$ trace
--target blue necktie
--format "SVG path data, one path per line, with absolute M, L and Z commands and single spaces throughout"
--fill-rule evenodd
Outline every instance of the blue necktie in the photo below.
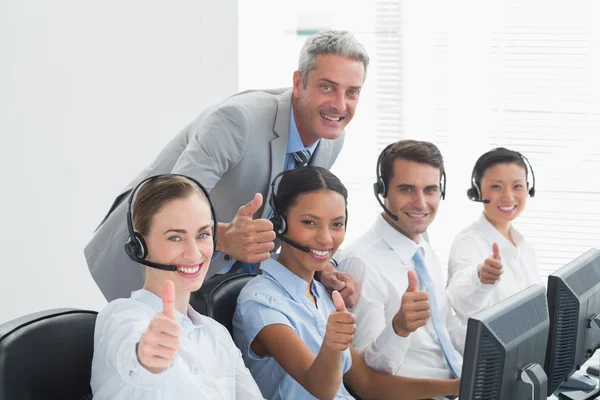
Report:
M 295 160 L 296 166 L 296 168 L 300 168 L 306 166 L 308 163 L 310 159 L 310 153 L 307 149 L 303 149 L 292 153 L 292 154 Z
M 416 267 L 416 272 L 420 281 L 428 295 L 430 304 L 431 320 L 446 359 L 451 370 L 455 377 L 460 378 L 462 365 L 456 354 L 449 334 L 444 321 L 441 317 L 439 312 L 435 295 L 435 286 L 426 269 L 422 251 L 419 247 L 413 257 Z

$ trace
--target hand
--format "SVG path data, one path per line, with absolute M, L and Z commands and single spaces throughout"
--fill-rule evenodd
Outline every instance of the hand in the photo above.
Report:
M 493 243 L 493 255 L 487 258 L 484 262 L 481 268 L 478 272 L 479 279 L 482 284 L 489 284 L 491 285 L 498 281 L 503 272 L 503 267 L 500 256 L 499 252 L 499 248 L 497 243 Z
M 426 324 L 427 320 L 430 316 L 430 305 L 427 292 L 423 291 L 418 291 L 418 279 L 415 271 L 408 270 L 408 287 L 402 297 L 400 309 L 393 318 L 392 325 L 395 332 L 398 336 L 407 337 L 413 332 Z
M 259 219 L 253 220 L 253 215 L 261 208 L 263 201 L 262 194 L 257 193 L 251 201 L 239 209 L 232 221 L 228 224 L 222 224 L 219 226 L 217 242 L 217 250 L 227 254 L 239 261 L 250 263 L 257 263 L 265 260 L 270 257 L 270 253 L 274 248 L 274 241 L 276 236 L 273 230 L 273 224 L 267 219 Z
M 174 285 L 172 281 L 168 280 L 163 284 L 161 296 L 163 303 L 163 312 L 156 314 L 143 334 L 136 348 L 137 357 L 141 365 L 149 371 L 155 374 L 162 372 L 171 366 L 177 355 L 177 351 L 180 346 L 179 336 L 181 332 L 181 325 L 175 320 L 174 301 Z
M 336 311 L 332 312 L 329 316 L 327 323 L 325 336 L 323 341 L 326 346 L 335 351 L 344 351 L 350 346 L 356 329 L 354 315 L 347 311 L 341 295 L 338 291 L 333 291 L 332 298 L 336 308 Z
M 359 296 L 359 286 L 357 281 L 350 275 L 339 271 L 330 263 L 321 273 L 320 277 L 320 281 L 331 294 L 335 290 L 339 291 L 347 308 L 353 308 L 358 300 Z

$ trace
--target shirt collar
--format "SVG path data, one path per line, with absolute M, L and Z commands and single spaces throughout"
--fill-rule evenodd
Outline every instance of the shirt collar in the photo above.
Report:
M 308 150 L 311 156 L 318 145 L 320 141 L 320 139 L 316 141 L 312 146 L 306 147 L 304 145 L 301 138 L 295 122 L 294 113 L 293 107 L 291 107 L 290 116 L 289 131 L 288 144 L 287 142 L 286 154 L 290 154 L 304 149 Z
M 163 303 L 161 298 L 155 294 L 145 289 L 140 289 L 140 290 L 132 292 L 131 298 L 140 302 L 148 306 L 158 313 L 163 311 Z M 180 324 L 185 327 L 190 325 L 190 323 L 195 327 L 200 327 L 203 325 L 202 320 L 202 316 L 189 305 L 188 304 L 187 316 L 183 315 L 177 310 L 175 310 L 175 316 Z
M 486 217 L 484 213 L 482 213 L 477 221 L 477 225 L 479 229 L 490 245 L 490 248 L 495 241 L 498 244 L 500 248 L 506 247 L 508 246 L 514 248 L 513 244 L 493 226 L 493 225 Z M 511 224 L 509 231 L 510 236 L 514 241 L 517 247 L 521 246 L 523 244 L 524 238 Z
M 376 220 L 374 228 L 375 232 L 390 246 L 392 250 L 399 255 L 404 265 L 405 264 L 412 264 L 412 259 L 417 250 L 422 247 L 425 252 L 425 241 L 423 240 L 418 244 L 398 231 L 386 221 L 380 213 Z
M 265 272 L 279 283 L 295 301 L 301 302 L 303 298 L 306 299 L 306 289 L 308 285 L 306 281 L 295 274 L 279 262 L 273 259 L 268 259 L 262 262 L 261 261 L 260 269 Z M 314 280 L 314 278 L 311 284 L 311 293 L 318 299 L 319 297 Z

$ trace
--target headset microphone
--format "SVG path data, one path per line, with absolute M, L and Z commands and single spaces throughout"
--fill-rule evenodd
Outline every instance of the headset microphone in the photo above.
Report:
M 131 211 L 128 211 L 127 216 L 127 220 L 128 230 L 134 234 L 130 234 L 129 239 L 125 245 L 125 251 L 131 260 L 149 267 L 172 272 L 177 271 L 177 267 L 173 265 L 168 265 L 155 263 L 145 259 L 147 255 L 147 246 L 142 236 L 138 233 L 133 231 Z
M 471 201 L 485 204 L 489 204 L 491 200 L 482 199 L 481 196 L 481 192 L 478 185 L 477 184 L 472 177 L 472 187 L 467 190 L 467 196 Z
M 309 247 L 303 246 L 293 241 L 287 237 L 281 234 L 277 231 L 275 231 L 277 237 L 284 242 L 299 250 L 310 254 L 311 250 Z
M 168 265 L 156 263 L 149 261 L 139 257 L 135 252 L 134 248 L 127 243 L 125 246 L 125 250 L 129 257 L 134 261 L 147 266 L 157 269 L 166 271 L 170 271 L 172 272 L 177 271 L 177 267 L 173 265 Z

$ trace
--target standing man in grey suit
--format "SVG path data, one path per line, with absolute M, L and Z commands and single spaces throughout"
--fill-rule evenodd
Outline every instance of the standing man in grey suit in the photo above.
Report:
M 85 250 L 86 259 L 91 273 L 107 300 L 130 296 L 131 291 L 141 288 L 144 282 L 142 268 L 128 258 L 124 250 L 128 237 L 126 222 L 129 195 L 134 186 L 147 177 L 167 173 L 183 174 L 194 178 L 208 188 L 218 219 L 217 255 L 210 264 L 207 279 L 218 272 L 243 271 L 268 258 L 274 249 L 275 232 L 269 219 L 271 208 L 268 204 L 271 188 L 270 182 L 279 172 L 308 164 L 328 168 L 332 166 L 343 145 L 345 127 L 353 117 L 366 75 L 369 59 L 365 49 L 350 33 L 343 31 L 323 31 L 307 39 L 300 53 L 299 68 L 293 75 L 293 88 L 239 93 L 206 110 L 167 145 L 154 161 L 131 182 L 115 200 L 107 215 Z M 339 290 L 348 305 L 353 306 L 358 297 L 357 283 L 349 276 L 332 267 L 321 274 L 321 282 L 330 290 Z

